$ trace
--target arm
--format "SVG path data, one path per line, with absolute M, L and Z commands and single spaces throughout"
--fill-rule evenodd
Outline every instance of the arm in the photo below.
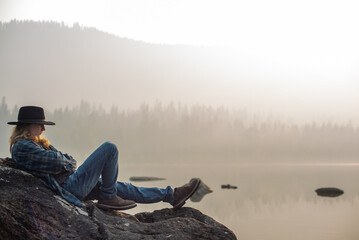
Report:
M 63 154 L 61 152 L 57 151 L 46 150 L 31 140 L 27 139 L 22 139 L 15 143 L 12 152 L 13 158 L 17 164 L 21 166 L 31 170 L 53 174 L 55 174 L 65 170 L 74 170 L 76 167 L 76 162 L 73 158 Z
M 66 153 L 62 155 L 66 156 L 64 157 L 71 161 L 75 163 L 73 164 L 75 167 L 76 169 L 76 160 L 74 160 L 72 156 L 71 156 Z M 57 152 L 62 153 L 56 149 L 53 145 L 50 145 L 49 148 L 51 151 Z

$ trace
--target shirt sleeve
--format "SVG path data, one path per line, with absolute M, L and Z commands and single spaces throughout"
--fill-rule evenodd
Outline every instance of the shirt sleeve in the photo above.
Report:
M 76 162 L 71 156 L 71 158 L 64 154 L 59 151 L 46 150 L 31 140 L 27 139 L 23 139 L 15 143 L 12 152 L 13 157 L 17 164 L 21 166 L 31 170 L 53 174 L 57 173 L 64 170 L 68 171 L 76 169 Z
M 72 156 L 67 154 L 67 153 L 63 154 L 63 156 L 70 162 L 72 166 L 72 170 L 74 171 L 76 170 L 77 162 Z M 51 151 L 58 152 L 62 154 L 61 152 L 56 149 L 53 145 L 50 145 L 49 148 Z

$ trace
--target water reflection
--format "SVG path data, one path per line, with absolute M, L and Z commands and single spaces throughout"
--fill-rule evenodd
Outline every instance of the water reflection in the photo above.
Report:
M 192 196 L 190 199 L 193 202 L 200 202 L 203 198 L 206 195 L 213 192 L 203 181 L 202 179 L 201 182 L 197 190 Z
M 233 165 L 175 165 L 155 165 L 148 166 L 122 165 L 120 172 L 121 179 L 125 179 L 130 174 L 148 174 L 162 176 L 168 180 L 157 182 L 162 186 L 169 185 L 173 186 L 180 185 L 186 179 L 197 175 L 214 191 L 199 202 L 192 202 L 188 201 L 187 206 L 194 207 L 224 224 L 234 231 L 239 239 L 260 240 L 264 239 L 273 240 L 301 239 L 312 240 L 359 240 L 359 188 L 359 166 L 353 166 L 281 165 L 277 164 L 261 166 L 257 165 Z M 336 198 L 321 198 L 313 191 L 320 186 L 334 186 L 341 189 L 346 193 Z M 151 211 L 164 207 L 168 207 L 168 205 L 160 203 L 159 204 L 141 205 L 136 208 L 133 213 L 144 211 Z M 221 190 L 221 183 L 231 183 L 239 188 L 234 191 Z

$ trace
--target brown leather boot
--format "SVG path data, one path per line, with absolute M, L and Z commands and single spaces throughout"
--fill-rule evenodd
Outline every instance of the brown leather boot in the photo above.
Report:
M 189 198 L 195 193 L 199 186 L 201 181 L 199 178 L 194 178 L 190 180 L 190 182 L 180 187 L 174 189 L 174 196 L 173 209 L 176 210 L 180 209 L 185 203 L 188 198 Z
M 137 206 L 135 202 L 131 200 L 125 200 L 120 197 L 116 195 L 111 199 L 104 199 L 98 200 L 97 206 L 102 209 L 106 210 L 108 209 L 121 210 L 125 210 L 133 208 Z

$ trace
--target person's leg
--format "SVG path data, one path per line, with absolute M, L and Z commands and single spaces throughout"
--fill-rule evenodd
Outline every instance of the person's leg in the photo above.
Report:
M 118 182 L 117 185 L 117 195 L 121 197 L 121 198 L 128 199 L 135 201 L 137 203 L 152 203 L 161 202 L 159 201 L 167 202 L 171 204 L 173 204 L 173 191 L 172 187 L 168 186 L 166 188 L 148 187 L 139 187 L 135 186 L 130 183 Z
M 132 183 L 117 182 L 117 195 L 121 197 L 121 198 L 133 200 L 137 203 L 154 203 L 162 201 L 167 202 L 174 206 L 174 209 L 179 209 L 184 205 L 186 200 L 192 196 L 198 188 L 201 182 L 200 178 L 192 178 L 190 182 L 180 187 L 173 189 L 169 186 L 165 188 L 158 188 L 154 187 L 150 188 L 146 187 L 138 187 L 131 184 Z
M 89 194 L 94 187 L 98 181 L 102 174 L 102 183 L 100 189 L 100 197 L 104 199 L 111 199 L 116 195 L 117 189 L 116 185 L 118 172 L 118 151 L 115 145 L 111 143 L 106 142 L 94 151 L 76 171 L 74 174 L 73 174 L 64 182 L 63 187 L 74 195 L 81 200 Z
M 169 186 L 164 189 L 160 188 L 137 187 L 129 183 L 117 182 L 117 195 L 122 198 L 132 200 L 138 203 L 154 203 L 162 201 L 170 203 L 173 207 L 175 211 L 180 208 L 185 204 L 186 200 L 192 196 L 198 189 L 202 181 L 198 178 L 192 178 L 190 182 L 180 187 L 173 189 Z M 92 191 L 91 194 L 86 197 L 90 200 L 96 199 L 98 195 L 99 190 L 99 186 L 101 186 L 102 179 L 101 178 L 96 186 Z

